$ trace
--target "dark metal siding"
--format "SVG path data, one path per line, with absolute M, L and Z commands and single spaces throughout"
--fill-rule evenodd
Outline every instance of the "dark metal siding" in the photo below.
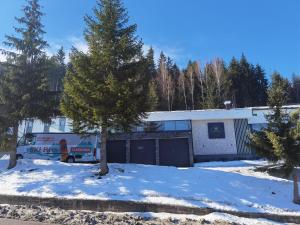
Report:
M 113 141 L 108 141 L 107 144 L 107 159 L 109 163 L 126 163 L 126 141 L 124 140 L 117 140 Z
M 178 138 L 174 139 L 160 139 L 159 142 L 159 165 L 170 166 L 186 167 L 190 166 L 189 151 L 189 146 L 188 139 L 186 138 Z
M 156 163 L 156 147 L 155 140 L 153 139 L 145 139 L 143 140 L 131 140 L 130 143 L 130 163 L 145 164 L 150 164 L 155 165 Z
M 248 120 L 246 119 L 235 119 L 234 122 L 235 135 L 236 141 L 237 151 L 238 155 L 253 155 L 254 153 L 251 147 L 246 144 L 249 143 L 248 134 L 250 132 L 250 128 L 248 124 Z

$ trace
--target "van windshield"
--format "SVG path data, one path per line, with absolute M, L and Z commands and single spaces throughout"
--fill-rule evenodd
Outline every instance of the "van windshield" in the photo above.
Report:
M 21 138 L 18 143 L 18 146 L 21 146 L 34 145 L 36 141 L 36 135 L 32 134 L 27 134 Z

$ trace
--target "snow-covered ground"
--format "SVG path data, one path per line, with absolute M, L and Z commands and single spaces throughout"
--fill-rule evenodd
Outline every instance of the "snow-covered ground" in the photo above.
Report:
M 292 203 L 293 183 L 290 181 L 270 176 L 266 173 L 254 172 L 255 165 L 266 165 L 266 161 L 245 161 L 223 162 L 200 163 L 191 168 L 164 167 L 147 165 L 123 164 L 109 164 L 110 173 L 101 179 L 95 176 L 100 165 L 84 164 L 68 164 L 54 161 L 38 160 L 19 160 L 16 168 L 9 170 L 5 169 L 8 157 L 0 160 L 0 194 L 26 195 L 44 197 L 52 197 L 56 196 L 70 198 L 111 199 L 141 201 L 202 207 L 211 207 L 219 209 L 282 214 L 295 214 L 300 215 L 300 206 Z

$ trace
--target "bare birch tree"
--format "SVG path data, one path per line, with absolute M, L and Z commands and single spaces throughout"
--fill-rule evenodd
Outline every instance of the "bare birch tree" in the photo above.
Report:
M 201 83 L 200 84 L 201 98 L 202 103 L 204 100 L 204 77 L 200 67 L 200 63 L 201 62 L 197 61 L 195 62 L 194 63 L 194 71 L 197 82 Z
M 221 97 L 222 81 L 223 77 L 222 77 L 224 73 L 224 64 L 222 60 L 218 58 L 217 58 L 211 63 L 212 67 L 216 80 L 218 89 L 217 88 L 218 92 L 218 96 L 221 101 Z
M 191 109 L 193 110 L 195 109 L 194 98 L 195 81 L 195 77 L 194 72 L 193 63 L 190 63 L 187 69 L 187 75 L 189 83 L 189 91 L 191 99 Z
M 171 76 L 167 67 L 166 61 L 164 56 L 162 56 L 159 63 L 159 69 L 158 80 L 158 84 L 161 94 L 162 100 L 167 103 L 168 109 L 170 112 L 172 109 L 173 102 L 175 90 L 174 89 L 174 82 Z
M 173 102 L 174 98 L 175 89 L 174 88 L 174 82 L 172 78 L 168 72 L 168 74 L 166 78 L 166 93 L 168 104 L 168 110 L 171 111 L 172 111 Z
M 186 91 L 185 76 L 183 72 L 180 72 L 180 75 L 178 80 L 180 93 L 184 94 L 183 95 L 185 106 L 185 110 L 189 109 L 188 108 L 187 103 Z

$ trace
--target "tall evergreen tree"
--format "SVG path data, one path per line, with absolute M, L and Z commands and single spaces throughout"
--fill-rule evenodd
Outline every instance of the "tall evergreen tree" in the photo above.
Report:
M 152 47 L 150 47 L 150 49 L 148 51 L 146 55 L 146 59 L 148 66 L 148 73 L 151 78 L 151 79 L 155 79 L 157 75 L 156 64 L 155 66 L 154 55 L 154 51 Z
M 253 67 L 249 63 L 246 58 L 244 54 L 243 53 L 239 62 L 239 74 L 240 78 L 239 80 L 241 81 L 239 85 L 239 92 L 238 94 L 242 96 L 242 98 L 241 105 L 238 107 L 249 107 L 253 105 L 252 102 L 253 100 L 251 96 L 251 92 L 252 84 L 251 79 Z
M 168 84 L 170 80 L 169 76 L 170 76 L 169 70 L 167 62 L 168 62 L 167 57 L 163 54 L 165 53 L 161 52 L 160 57 L 158 61 L 158 65 L 157 78 L 156 80 L 158 93 L 159 101 L 158 109 L 161 110 L 170 110 L 170 99 L 171 99 L 168 91 L 168 87 L 170 87 Z
M 157 71 L 154 59 L 154 51 L 152 47 L 151 46 L 146 55 L 147 70 L 147 74 L 149 77 L 149 82 L 150 80 L 149 87 L 149 92 L 148 94 L 150 102 L 151 107 L 150 109 L 151 111 L 155 111 L 157 109 L 158 103 L 158 97 L 156 81 L 157 75 Z
M 238 106 L 242 105 L 243 98 L 241 94 L 240 93 L 241 91 L 240 84 L 242 81 L 239 71 L 239 63 L 237 59 L 233 57 L 229 65 L 227 73 L 227 77 L 230 83 L 230 92 L 229 96 L 228 96 L 232 102 L 234 107 L 238 107 Z
M 1 77 L 0 90 L 0 105 L 2 105 L 7 113 L 6 117 L 10 123 L 8 127 L 13 127 L 13 140 L 16 144 L 18 133 L 18 123 L 27 118 L 37 118 L 43 121 L 48 121 L 50 116 L 53 116 L 52 106 L 53 102 L 53 96 L 49 95 L 47 76 L 47 58 L 45 52 L 45 48 L 48 44 L 43 38 L 44 31 L 41 21 L 43 14 L 40 9 L 39 0 L 27 0 L 27 4 L 23 9 L 24 16 L 16 19 L 20 26 L 15 28 L 15 32 L 20 36 L 6 36 L 6 41 L 3 43 L 14 51 L 10 51 L 1 50 L 7 55 L 7 60 L 4 64 L 5 68 L 5 74 Z M 9 169 L 16 165 L 16 146 L 10 157 Z
M 263 70 L 259 65 L 254 66 L 247 61 L 245 55 L 243 55 L 239 61 L 233 58 L 230 63 L 227 71 L 227 75 L 228 82 L 230 86 L 230 93 L 228 97 L 232 96 L 232 100 L 235 107 L 247 107 L 264 105 L 266 104 L 268 83 Z
M 257 151 L 257 153 L 267 158 L 272 161 L 277 161 L 280 159 L 281 155 L 277 152 L 275 150 L 270 139 L 271 138 L 270 133 L 274 133 L 278 136 L 282 136 L 285 134 L 286 130 L 290 125 L 286 121 L 287 116 L 286 111 L 281 107 L 286 105 L 289 99 L 289 87 L 288 80 L 282 77 L 279 73 L 275 72 L 272 76 L 272 80 L 271 85 L 268 91 L 268 106 L 272 109 L 272 113 L 265 118 L 268 120 L 268 128 L 258 133 L 253 135 L 251 139 Z
M 295 103 L 299 104 L 300 102 L 300 76 L 298 76 L 294 74 L 293 73 L 292 80 L 292 97 L 291 102 L 293 103 Z
M 253 69 L 252 83 L 251 88 L 251 98 L 253 99 L 253 103 L 252 106 L 264 106 L 267 104 L 268 94 L 267 95 L 268 87 L 268 81 L 265 75 L 265 73 L 261 66 L 257 64 Z
M 122 128 L 125 132 L 129 130 L 131 125 L 139 123 L 145 113 L 149 109 L 148 86 L 149 81 L 147 73 L 147 63 L 142 53 L 142 44 L 135 35 L 136 29 L 136 25 L 128 25 L 129 18 L 126 10 L 120 0 L 98 0 L 97 5 L 94 9 L 94 16 L 85 16 L 86 27 L 85 36 L 89 49 L 87 54 L 74 49 L 70 55 L 71 65 L 68 69 L 66 77 L 64 81 L 64 93 L 62 98 L 61 107 L 63 113 L 74 121 L 75 130 L 82 132 L 91 128 L 96 129 L 101 128 L 101 144 L 100 175 L 104 175 L 108 173 L 106 150 L 106 143 L 108 135 L 108 127 Z
M 265 157 L 271 161 L 283 161 L 285 171 L 289 174 L 293 169 L 295 167 L 300 165 L 300 111 L 292 114 L 282 107 L 288 102 L 289 96 L 289 85 L 287 79 L 282 78 L 279 73 L 274 73 L 272 77 L 272 82 L 268 94 L 268 104 L 271 110 L 270 114 L 265 117 L 268 121 L 268 126 L 261 131 L 251 134 L 250 138 L 252 146 L 254 146 L 257 151 L 257 153 Z M 295 194 L 294 199 L 295 203 L 300 203 L 299 195 Z M 297 183 L 297 177 L 294 176 L 295 183 Z M 296 189 L 294 193 L 297 193 Z

